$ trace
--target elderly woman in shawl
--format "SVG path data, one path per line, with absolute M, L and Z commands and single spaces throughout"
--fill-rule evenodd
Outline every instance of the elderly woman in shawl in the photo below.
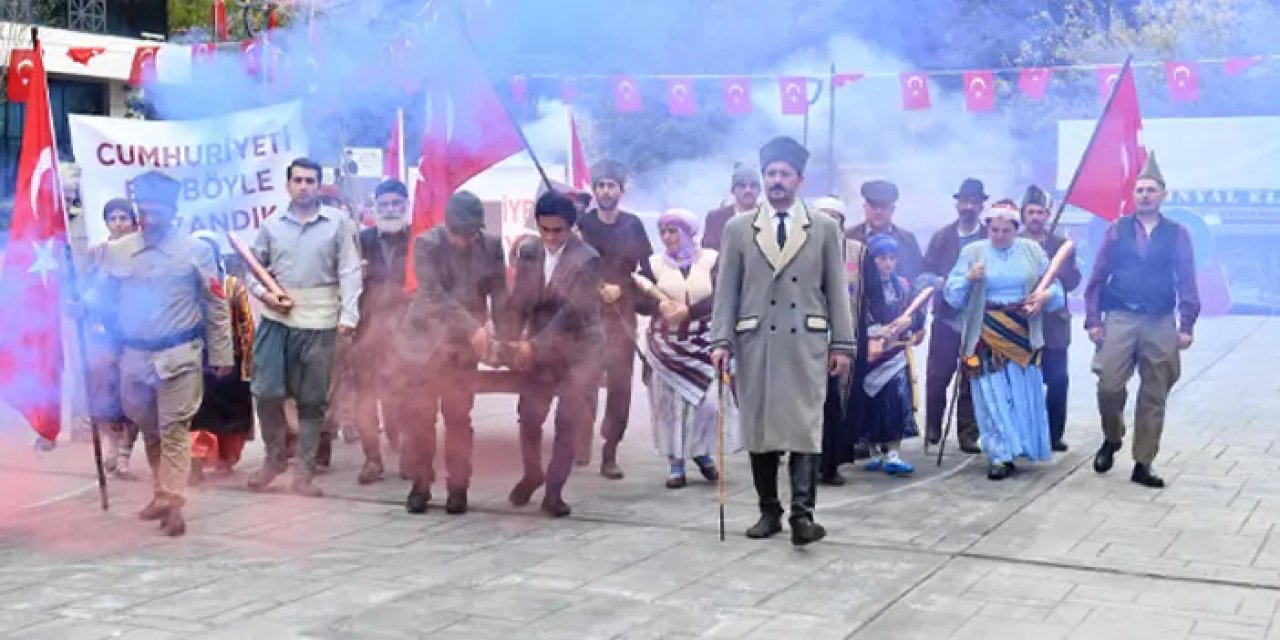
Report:
M 670 471 L 666 486 L 674 489 L 686 486 L 685 461 L 691 458 L 705 479 L 713 481 L 720 476 L 712 456 L 718 443 L 717 422 L 719 400 L 715 369 L 710 360 L 710 332 L 717 254 L 714 250 L 700 248 L 695 240 L 700 228 L 698 217 L 685 209 L 673 209 L 659 217 L 658 226 L 664 250 L 649 257 L 648 262 L 640 265 L 641 275 L 654 282 L 649 294 L 662 300 L 641 344 L 641 352 L 648 366 L 649 402 L 655 446 L 669 461 Z M 726 393 L 725 451 L 735 450 L 738 442 L 736 405 L 731 394 Z
M 1065 295 L 1056 280 L 1046 291 L 1035 291 L 1050 262 L 1040 244 L 1017 237 L 1021 223 L 1018 207 L 1011 199 L 997 202 L 983 214 L 989 237 L 965 247 L 945 283 L 945 301 L 961 311 L 962 327 L 961 355 L 972 393 L 981 445 L 989 460 L 988 478 L 1000 481 L 1015 472 L 1014 459 L 1046 460 L 1052 456 L 1040 356 L 1043 343 L 1041 312 L 1062 308 Z

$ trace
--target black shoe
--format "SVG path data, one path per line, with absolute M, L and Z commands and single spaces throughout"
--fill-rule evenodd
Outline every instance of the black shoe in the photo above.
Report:
M 810 517 L 807 516 L 803 517 L 792 517 L 789 522 L 791 530 L 791 541 L 794 546 L 802 546 L 822 540 L 826 534 L 825 528 L 815 522 Z
M 854 445 L 853 450 L 853 457 L 854 461 L 871 458 L 871 449 L 868 443 L 864 442 L 859 442 Z
M 753 539 L 766 539 L 782 532 L 781 511 L 780 507 L 775 511 L 770 511 L 762 512 L 761 516 L 757 523 L 751 527 L 746 532 L 746 537 Z
M 1165 483 L 1163 479 L 1153 473 L 1149 465 L 1139 463 L 1135 463 L 1131 476 L 1131 481 L 1146 487 L 1159 489 L 1165 487 Z
M 1113 467 L 1114 461 L 1114 454 L 1122 447 L 1121 443 L 1113 443 L 1104 440 L 1094 457 L 1093 466 L 1096 473 L 1106 473 Z
M 1014 469 L 1012 465 L 1005 463 L 993 463 L 989 466 L 989 470 L 987 476 L 989 480 L 996 481 L 1002 480 L 1009 477 L 1013 473 Z
M 829 486 L 844 486 L 846 482 L 845 478 L 840 474 L 838 470 L 829 470 L 823 472 L 820 477 L 819 480 L 821 484 Z
M 405 507 L 407 513 L 414 514 L 422 514 L 426 512 L 430 501 L 432 497 L 429 490 L 419 490 L 416 482 L 411 489 L 406 499 Z
M 509 497 L 510 503 L 514 506 L 523 506 L 528 504 L 534 491 L 536 491 L 543 483 L 543 479 L 521 479 L 510 492 Z
M 968 441 L 959 441 L 959 447 L 960 451 L 966 454 L 978 454 L 982 452 L 982 450 L 978 444 Z
M 1070 450 L 1068 446 L 1065 442 L 1057 441 L 1052 443 L 1051 447 L 1052 451 L 1057 452 L 1066 452 Z
M 571 515 L 571 507 L 558 496 L 549 495 L 544 497 L 540 507 L 541 511 L 555 518 L 564 517 Z
M 704 479 L 711 482 L 719 481 L 719 472 L 715 464 L 714 460 L 708 457 L 695 457 L 694 461 Z
M 467 491 L 464 489 L 450 489 L 447 496 L 445 510 L 447 514 L 456 515 L 465 514 L 468 508 Z

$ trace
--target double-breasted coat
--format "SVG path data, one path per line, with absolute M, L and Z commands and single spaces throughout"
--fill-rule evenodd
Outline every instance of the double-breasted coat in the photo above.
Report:
M 821 454 L 824 404 L 827 391 L 829 354 L 839 351 L 852 356 L 856 350 L 848 289 L 842 228 L 829 216 L 812 214 L 800 200 L 789 209 L 790 223 L 785 246 L 777 246 L 775 211 L 766 201 L 753 214 L 731 218 L 724 231 L 714 305 L 712 333 L 713 346 L 729 348 L 735 361 L 743 445 L 751 452 L 784 451 Z

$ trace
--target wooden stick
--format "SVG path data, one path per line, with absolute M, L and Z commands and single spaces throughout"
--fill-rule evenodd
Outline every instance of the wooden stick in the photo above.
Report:
M 899 317 L 894 321 L 909 323 L 912 316 L 920 310 L 930 299 L 934 291 L 934 287 L 925 287 L 913 300 Z M 908 344 L 912 341 L 893 342 L 889 343 L 887 337 L 872 338 L 868 337 L 868 361 L 875 362 L 884 351 L 894 347 Z
M 725 477 L 727 469 L 725 458 L 725 422 L 726 400 L 725 395 L 727 387 L 728 372 L 723 370 L 718 372 L 717 381 L 718 389 L 718 413 L 717 417 L 719 472 L 717 480 L 717 486 L 719 513 L 719 536 L 721 541 L 725 541 Z
M 265 267 L 259 262 L 250 249 L 235 233 L 228 232 L 227 236 L 228 242 L 231 247 L 245 263 L 251 274 L 270 292 L 278 296 L 287 296 L 287 292 L 283 289 Z
M 656 284 L 644 276 L 633 272 L 632 277 L 633 281 L 640 290 L 647 295 L 661 302 L 675 302 L 657 287 Z
M 1067 239 L 1059 248 L 1049 265 L 1044 275 L 1036 287 L 1035 292 L 1040 293 L 1047 291 L 1057 277 L 1057 275 L 1068 259 L 1074 259 L 1074 248 L 1075 244 L 1073 240 Z

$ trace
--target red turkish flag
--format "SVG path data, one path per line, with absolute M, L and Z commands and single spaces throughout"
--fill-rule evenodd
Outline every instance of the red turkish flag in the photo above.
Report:
M 25 102 L 28 97 L 36 62 L 35 53 L 32 49 L 12 49 L 8 68 L 7 89 L 6 94 L 11 102 Z
M 213 34 L 215 41 L 227 41 L 229 32 L 228 30 L 227 9 L 224 0 L 214 0 L 212 21 L 213 27 Z
M 160 46 L 141 46 L 136 49 L 131 68 L 128 85 L 137 87 L 154 81 L 156 76 L 156 57 Z
M 213 43 L 199 43 L 191 46 L 192 61 L 198 63 L 211 62 L 217 59 L 217 45 Z
M 107 50 L 103 47 L 69 47 L 67 50 L 67 56 L 73 61 L 81 65 L 87 66 L 90 60 L 95 57 L 102 54 Z
M 1263 56 L 1254 55 L 1256 56 L 1235 57 L 1224 60 L 1224 72 L 1230 76 L 1237 76 L 1242 74 L 1250 68 L 1263 61 Z
M 722 86 L 725 113 L 732 115 L 745 115 L 750 113 L 752 109 L 750 86 L 750 79 L 743 77 L 725 77 Z
M 1197 64 L 1193 62 L 1175 62 L 1165 62 L 1166 76 L 1171 97 L 1174 102 L 1195 102 L 1199 96 L 1198 74 L 1199 70 Z
M 1018 89 L 1027 97 L 1033 100 L 1042 100 L 1047 91 L 1052 75 L 1052 68 L 1025 68 L 1020 71 L 1018 83 Z
M 65 212 L 58 177 L 58 161 L 49 102 L 47 81 L 39 45 L 20 59 L 25 66 L 19 71 L 26 83 L 25 114 L 10 232 L 0 282 L 0 396 L 24 417 L 39 435 L 50 440 L 56 439 L 61 429 L 61 381 L 63 366 L 60 290 L 62 265 L 67 243 Z M 11 60 L 19 59 L 17 50 Z
M 630 76 L 624 76 L 616 79 L 614 88 L 615 104 L 616 110 L 621 113 L 635 112 L 641 110 L 642 106 L 642 101 L 634 78 Z
M 561 95 L 562 101 L 567 105 L 573 105 L 577 100 L 579 95 L 576 77 L 566 77 L 562 80 Z
M 528 96 L 528 89 L 526 76 L 520 75 L 516 75 L 511 78 L 510 90 L 513 104 L 524 106 L 527 102 Z
M 832 78 L 832 83 L 834 87 L 839 88 L 856 82 L 864 78 L 864 74 L 860 73 L 835 73 Z
M 581 144 L 575 118 L 570 110 L 568 114 L 571 133 L 571 186 L 585 193 L 590 191 L 591 180 L 589 170 Z
M 521 134 L 469 45 L 460 40 L 446 50 L 451 52 L 448 62 L 426 87 L 426 109 L 419 168 L 420 178 L 415 188 L 411 237 L 415 237 L 443 221 L 445 205 L 454 192 L 474 176 L 525 148 Z M 406 277 L 406 291 L 415 291 L 418 283 L 413 267 L 411 242 Z
M 672 78 L 667 80 L 667 93 L 669 110 L 672 115 L 686 116 L 695 114 L 697 110 L 697 104 L 693 94 L 693 83 L 691 79 L 685 78 Z
M 900 79 L 903 110 L 925 110 L 931 108 L 931 103 L 927 75 L 923 73 L 904 73 L 900 75 Z
M 1098 122 L 1091 143 L 1085 151 L 1073 181 L 1064 199 L 1066 203 L 1085 209 L 1106 220 L 1113 221 L 1134 210 L 1133 188 L 1143 167 L 1146 152 L 1139 144 L 1138 138 L 1142 123 L 1136 88 L 1131 67 L 1127 63 L 1117 75 L 1113 96 Z
M 995 79 L 993 71 L 969 71 L 964 73 L 965 95 L 966 109 L 971 112 L 990 111 L 994 109 L 995 103 Z
M 1097 78 L 1099 97 L 1101 101 L 1105 102 L 1111 94 L 1115 83 L 1119 78 L 1122 68 L 1117 66 L 1105 66 L 1097 69 Z
M 806 113 L 809 107 L 808 84 L 807 77 L 785 76 L 778 79 L 781 98 L 781 110 L 783 115 L 802 115 Z

